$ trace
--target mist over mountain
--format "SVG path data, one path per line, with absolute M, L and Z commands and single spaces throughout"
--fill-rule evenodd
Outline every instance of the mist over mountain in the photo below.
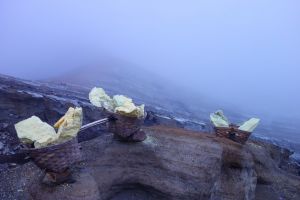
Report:
M 197 92 L 189 89 L 171 80 L 169 80 L 159 74 L 135 65 L 135 64 L 119 59 L 111 57 L 104 57 L 98 61 L 98 64 L 94 64 L 74 69 L 59 76 L 45 80 L 58 83 L 69 83 L 82 86 L 90 89 L 94 87 L 103 87 L 110 95 L 119 94 L 123 94 L 132 97 L 135 101 L 153 106 L 159 109 L 165 109 L 171 111 L 179 116 L 197 119 L 206 119 L 210 110 L 215 109 L 218 104 L 209 98 L 204 98 Z
M 10 200 L 21 199 L 34 199 L 38 200 L 67 199 L 139 200 L 162 199 L 196 200 L 201 199 L 254 200 L 277 199 L 300 200 L 300 53 L 300 1 L 253 0 L 249 1 L 232 0 L 204 1 L 194 0 L 186 1 L 162 0 L 140 1 L 58 0 L 44 1 L 28 0 L 24 1 L 0 1 L 0 199 Z M 101 87 L 110 95 L 124 95 L 132 99 L 135 104 L 145 104 L 144 117 L 133 118 L 130 112 L 133 105 L 121 99 L 113 113 L 95 106 L 89 101 L 89 93 L 93 87 Z M 66 166 L 63 171 L 41 166 L 37 162 L 43 162 L 60 168 L 70 161 L 73 154 L 79 157 L 79 145 L 81 150 L 83 162 Z M 220 125 L 210 120 L 210 114 L 221 109 L 229 120 Z M 31 123 L 30 116 L 39 117 L 42 122 Z M 82 113 L 74 114 L 71 107 L 81 107 Z M 260 118 L 258 126 L 252 131 L 256 118 Z M 39 149 L 40 139 L 48 145 Z M 49 123 L 49 134 L 42 129 Z M 33 160 L 41 170 L 31 164 Z M 52 128 L 53 123 L 58 130 Z
M 296 119 L 283 117 L 279 117 L 271 118 L 268 113 L 257 115 L 252 115 L 247 108 L 247 104 L 245 104 L 246 108 L 240 107 L 232 103 L 228 103 L 223 99 L 219 99 L 210 97 L 206 94 L 201 94 L 201 90 L 198 90 L 181 85 L 177 82 L 168 79 L 158 73 L 143 68 L 132 63 L 118 58 L 105 56 L 98 60 L 97 64 L 93 64 L 73 69 L 59 76 L 47 80 L 47 81 L 59 83 L 69 83 L 90 89 L 94 87 L 103 87 L 110 95 L 119 94 L 123 94 L 133 98 L 136 102 L 145 104 L 149 106 L 169 112 L 176 117 L 205 122 L 209 123 L 209 114 L 218 109 L 222 109 L 233 123 L 239 123 L 253 117 L 257 117 L 261 118 L 261 122 L 254 134 L 260 137 L 282 139 L 298 143 L 299 137 L 296 133 L 299 126 Z
M 261 118 L 261 123 L 255 133 L 267 137 L 296 141 L 300 141 L 299 129 L 300 111 L 299 54 L 300 50 L 299 1 L 252 1 L 247 2 L 233 1 L 207 2 L 193 1 L 189 2 L 177 1 L 153 1 L 149 2 L 135 1 L 128 2 L 100 1 L 93 0 L 88 3 L 73 0 L 72 3 L 65 1 L 54 1 L 43 3 L 34 1 L 18 2 L 8 1 L 0 3 L 0 23 L 1 27 L 0 38 L 0 73 L 31 80 L 49 80 L 59 82 L 67 82 L 90 88 L 97 86 L 102 87 L 112 94 L 125 94 L 146 105 L 158 107 L 168 110 L 181 117 L 207 121 L 209 113 L 221 108 L 233 122 L 238 123 L 252 117 Z

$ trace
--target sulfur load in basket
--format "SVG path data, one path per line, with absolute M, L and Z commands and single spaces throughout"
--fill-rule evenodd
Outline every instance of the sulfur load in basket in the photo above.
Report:
M 25 146 L 24 151 L 29 153 L 29 154 L 33 159 L 36 165 L 42 169 L 44 169 L 48 172 L 52 172 L 61 173 L 68 169 L 73 163 L 80 161 L 81 157 L 80 147 L 77 140 L 77 134 L 81 128 L 82 122 L 82 108 L 70 108 L 66 113 L 53 127 L 46 123 L 41 121 L 39 117 L 33 116 L 14 125 L 18 136 L 20 140 Z M 58 128 L 57 134 L 54 128 Z
M 89 96 L 90 102 L 97 107 L 104 108 L 109 114 L 108 130 L 113 133 L 114 133 L 115 137 L 121 140 L 126 141 L 130 141 L 135 142 L 142 141 L 146 139 L 145 132 L 141 131 L 141 127 L 144 121 L 145 116 L 144 105 L 136 106 L 131 99 L 125 96 L 121 95 L 114 95 L 112 98 L 106 94 L 106 92 L 101 88 L 95 88 L 90 91 Z
M 141 132 L 141 127 L 143 124 L 143 118 L 138 118 L 123 116 L 119 114 L 112 114 L 111 113 L 110 118 L 108 125 L 108 130 L 113 133 L 114 133 L 116 138 L 123 141 L 135 142 L 136 141 L 142 141 L 146 139 L 146 135 L 142 130 Z
M 227 138 L 239 143 L 244 144 L 248 139 L 251 134 L 257 126 L 260 120 L 256 118 L 252 118 L 249 120 L 245 122 L 240 126 L 235 125 L 230 123 L 228 119 L 224 115 L 222 110 L 219 110 L 214 113 L 210 113 L 210 118 L 214 126 L 214 129 L 217 136 Z

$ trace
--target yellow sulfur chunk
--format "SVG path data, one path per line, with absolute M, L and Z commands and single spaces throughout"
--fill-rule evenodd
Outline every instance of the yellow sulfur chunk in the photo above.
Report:
M 115 113 L 126 115 L 134 115 L 132 116 L 136 115 L 134 113 L 136 110 L 136 108 L 134 104 L 130 102 L 125 102 L 123 105 L 115 108 Z
M 14 125 L 18 136 L 22 142 L 31 144 L 34 143 L 35 148 L 40 148 L 55 144 L 58 144 L 70 139 L 76 137 L 81 127 L 82 123 L 82 108 L 69 108 L 65 115 L 56 122 L 54 126 L 58 128 L 58 132 L 56 135 L 55 129 L 47 123 L 41 121 L 37 116 L 33 116 Z
M 133 103 L 132 99 L 127 97 L 123 95 L 117 95 L 113 96 L 113 98 L 109 97 L 102 88 L 95 88 L 97 87 L 93 88 L 89 94 L 89 98 L 91 103 L 96 106 L 105 108 L 107 111 L 116 113 L 122 115 L 131 117 L 135 117 L 139 118 L 144 117 L 145 114 L 144 105 L 137 106 Z
M 89 95 L 89 99 L 92 104 L 98 107 L 102 107 L 111 112 L 113 111 L 113 104 L 112 100 L 105 92 L 102 88 L 98 88 L 94 87 L 90 92 Z
M 56 140 L 58 137 L 53 127 L 46 123 L 41 121 L 40 118 L 36 117 L 37 116 L 32 116 L 32 117 L 17 123 L 15 126 L 16 131 L 19 138 L 24 141 L 30 141 L 30 143 L 34 143 L 36 148 L 46 146 Z
M 34 147 L 36 148 L 40 148 L 45 147 L 50 145 L 55 144 L 58 139 L 57 135 L 56 137 L 50 138 L 41 138 L 41 139 L 36 141 L 35 143 L 34 141 Z
M 129 98 L 123 95 L 114 95 L 113 97 L 113 101 L 114 107 L 120 107 L 127 103 L 128 104 L 130 103 L 134 105 L 131 98 Z
M 132 101 L 132 99 L 125 97 L 127 96 L 119 95 L 115 95 L 113 98 L 113 102 L 115 106 L 115 108 L 114 112 L 119 114 L 131 117 L 135 117 L 139 118 L 144 116 L 144 105 L 139 106 L 135 106 L 135 105 Z
M 223 111 L 221 110 L 219 110 L 215 112 L 210 114 L 210 118 L 215 127 L 229 127 L 229 123 L 230 124 L 228 119 L 227 119 L 223 113 Z
M 82 125 L 82 108 L 69 108 L 69 109 L 67 112 L 56 124 L 59 128 L 58 130 L 59 140 L 72 139 L 70 138 L 76 137 Z
M 251 118 L 251 119 L 243 123 L 238 129 L 243 131 L 252 132 L 253 132 L 255 128 L 256 128 L 259 123 L 260 119 L 256 118 Z

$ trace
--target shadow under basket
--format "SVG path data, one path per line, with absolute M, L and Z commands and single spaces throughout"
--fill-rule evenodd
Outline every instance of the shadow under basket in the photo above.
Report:
M 124 141 L 142 141 L 146 139 L 146 137 L 145 133 L 141 130 L 141 126 L 142 126 L 144 122 L 144 118 L 139 118 L 123 116 L 118 114 L 111 114 L 110 119 L 108 123 L 108 130 L 113 133 L 116 137 L 117 138 Z
M 78 142 L 77 138 L 74 138 L 61 144 L 53 145 L 41 148 L 30 148 L 24 149 L 25 152 L 29 154 L 29 155 L 33 160 L 36 165 L 40 168 L 49 172 L 61 173 L 66 171 L 71 165 L 77 162 L 81 161 L 81 154 L 80 145 Z
M 227 138 L 236 142 L 243 144 L 245 144 L 251 134 L 251 132 L 243 131 L 238 129 L 238 126 L 232 125 L 229 127 L 214 127 L 215 132 L 217 136 Z

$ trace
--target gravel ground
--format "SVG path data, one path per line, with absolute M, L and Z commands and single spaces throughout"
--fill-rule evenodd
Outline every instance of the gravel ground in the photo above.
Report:
M 28 185 L 30 179 L 34 176 L 38 177 L 42 172 L 36 169 L 38 168 L 32 163 L 28 163 L 24 165 L 17 165 L 13 168 L 8 166 L 5 166 L 6 170 L 0 170 L 0 199 L 3 200 L 18 200 L 29 199 L 28 195 L 25 191 L 25 189 Z M 2 167 L 4 167 L 3 164 Z

